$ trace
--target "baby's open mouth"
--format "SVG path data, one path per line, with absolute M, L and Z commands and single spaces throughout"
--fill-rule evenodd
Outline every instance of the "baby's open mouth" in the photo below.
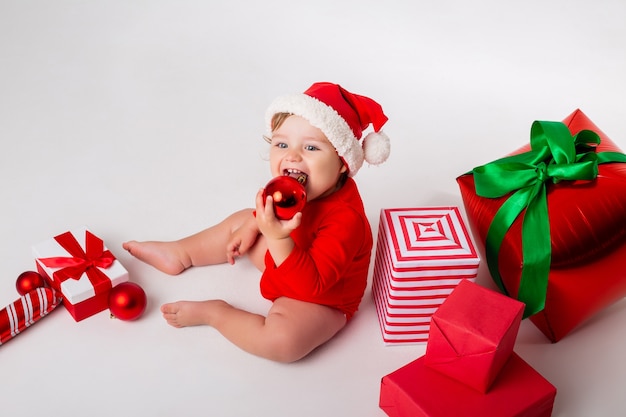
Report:
M 295 179 L 301 184 L 304 186 L 307 182 L 308 176 L 307 174 L 301 171 L 294 169 L 286 169 L 282 172 L 284 176 L 289 176 Z

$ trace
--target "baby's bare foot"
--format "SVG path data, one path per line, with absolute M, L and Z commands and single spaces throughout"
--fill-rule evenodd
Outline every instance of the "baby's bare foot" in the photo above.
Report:
M 191 261 L 182 254 L 176 242 L 166 242 L 150 241 L 144 242 L 131 241 L 123 243 L 122 247 L 132 255 L 142 261 L 156 268 L 165 273 L 172 275 L 178 275 L 186 269 L 191 266 Z
M 161 311 L 165 320 L 172 326 L 179 328 L 188 326 L 205 325 L 211 325 L 211 320 L 217 313 L 219 309 L 229 305 L 221 300 L 207 300 L 205 301 L 181 301 L 165 304 L 161 306 Z

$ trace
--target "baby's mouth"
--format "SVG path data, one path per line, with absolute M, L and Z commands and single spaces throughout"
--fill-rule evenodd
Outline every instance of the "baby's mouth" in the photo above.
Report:
M 282 172 L 284 176 L 289 176 L 295 179 L 301 184 L 305 186 L 309 175 L 301 171 L 294 169 L 286 169 Z

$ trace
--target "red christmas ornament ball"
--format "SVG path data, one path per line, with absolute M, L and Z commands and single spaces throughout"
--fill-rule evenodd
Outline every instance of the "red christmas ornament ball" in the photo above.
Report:
M 304 186 L 296 179 L 289 176 L 278 176 L 269 181 L 266 186 L 264 192 L 264 199 L 268 196 L 272 196 L 274 204 L 274 209 L 276 217 L 281 220 L 288 220 L 303 209 L 306 203 L 306 192 Z
M 112 288 L 109 295 L 109 309 L 113 317 L 127 321 L 134 320 L 140 317 L 144 312 L 146 308 L 147 302 L 146 294 L 142 287 L 135 283 L 131 282 L 124 282 Z
M 45 286 L 45 281 L 43 277 L 37 272 L 33 271 L 25 271 L 19 275 L 16 281 L 16 288 L 18 293 L 22 296 L 35 289 Z

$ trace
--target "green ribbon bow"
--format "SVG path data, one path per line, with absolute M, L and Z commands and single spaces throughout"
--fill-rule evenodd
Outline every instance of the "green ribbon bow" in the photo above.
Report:
M 557 183 L 564 180 L 594 180 L 598 173 L 598 164 L 612 162 L 626 162 L 626 155 L 616 152 L 595 152 L 596 147 L 591 145 L 601 143 L 598 134 L 589 130 L 582 130 L 573 137 L 566 125 L 560 122 L 535 121 L 531 128 L 530 151 L 500 159 L 472 170 L 474 177 L 476 194 L 483 197 L 496 198 L 512 193 L 497 212 L 489 228 L 486 239 L 486 254 L 488 266 L 493 279 L 504 293 L 508 294 L 499 272 L 498 257 L 501 245 L 508 230 L 517 217 L 525 210 L 522 226 L 522 252 L 523 260 L 518 299 L 526 304 L 524 317 L 530 316 L 544 309 L 551 261 L 551 249 L 550 228 L 546 192 L 548 182 Z

